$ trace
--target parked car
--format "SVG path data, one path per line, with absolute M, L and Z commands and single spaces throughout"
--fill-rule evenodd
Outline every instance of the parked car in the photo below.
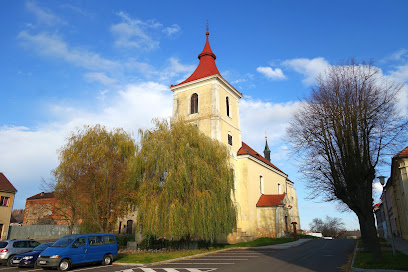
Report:
M 11 262 L 12 266 L 25 267 L 33 267 L 37 268 L 38 266 L 36 262 L 40 253 L 53 244 L 53 242 L 49 242 L 51 243 L 47 243 L 41 244 L 30 251 L 22 254 L 15 255 Z
M 114 234 L 110 233 L 96 233 L 94 234 L 81 234 L 64 236 L 54 243 L 54 244 L 43 251 L 38 258 L 37 263 L 41 268 L 56 268 L 61 271 L 68 271 L 73 265 L 96 262 L 102 262 L 103 265 L 110 265 L 117 256 L 118 246 Z
M 37 246 L 41 244 L 40 243 L 34 240 L 30 239 L 13 239 L 11 240 L 6 240 L 0 241 L 0 264 L 6 264 L 9 266 L 13 265 L 12 264 L 12 260 L 15 255 L 23 253 L 30 251 Z

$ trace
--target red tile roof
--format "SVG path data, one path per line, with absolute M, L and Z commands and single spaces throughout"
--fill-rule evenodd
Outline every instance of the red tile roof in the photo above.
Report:
M 266 195 L 262 194 L 256 205 L 256 207 L 264 207 L 271 206 L 284 205 L 283 200 L 285 197 L 285 192 L 284 194 L 276 195 Z
M 378 203 L 373 206 L 374 208 L 377 207 L 378 207 L 383 203 L 381 202 Z
M 35 195 L 28 198 L 27 199 L 27 200 L 44 199 L 50 198 L 54 198 L 54 192 L 42 192 L 40 193 Z
M 403 158 L 408 157 L 408 146 L 406 147 L 401 151 L 394 156 L 394 158 Z
M 177 86 L 182 84 L 213 75 L 217 74 L 221 76 L 220 72 L 219 72 L 215 63 L 216 56 L 215 55 L 212 51 L 208 40 L 209 32 L 207 32 L 206 35 L 207 36 L 205 45 L 203 50 L 198 56 L 198 57 L 200 61 L 198 66 L 191 76 L 189 77 L 184 81 L 180 83 L 175 85 L 171 85 L 171 87 Z
M 284 172 L 274 165 L 269 161 L 254 150 L 246 144 L 243 141 L 242 143 L 242 147 L 238 150 L 237 155 L 251 155 L 251 156 L 256 158 L 272 167 L 277 170 L 285 174 Z
M 13 192 L 17 192 L 16 188 L 15 188 L 5 176 L 4 174 L 0 172 L 0 190 Z

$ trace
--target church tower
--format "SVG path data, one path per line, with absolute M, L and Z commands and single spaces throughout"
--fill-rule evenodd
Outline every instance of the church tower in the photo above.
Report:
M 173 119 L 181 118 L 197 126 L 204 134 L 225 144 L 231 147 L 231 153 L 235 157 L 241 145 L 241 135 L 238 100 L 242 97 L 242 93 L 239 92 L 222 77 L 215 63 L 216 56 L 212 51 L 209 42 L 209 33 L 207 30 L 206 37 L 206 42 L 203 51 L 198 55 L 199 63 L 193 74 L 184 81 L 175 85 L 171 85 L 170 89 L 174 92 L 173 103 Z

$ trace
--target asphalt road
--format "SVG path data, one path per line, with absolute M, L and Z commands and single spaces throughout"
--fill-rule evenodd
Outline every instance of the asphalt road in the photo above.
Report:
M 325 240 L 319 239 L 305 243 L 293 248 L 285 249 L 244 249 L 223 251 L 195 258 L 192 258 L 156 266 L 137 267 L 135 266 L 121 266 L 117 265 L 105 266 L 95 265 L 73 268 L 72 271 L 97 272 L 200 272 L 208 272 L 212 271 L 223 272 L 255 272 L 272 271 L 277 272 L 281 271 L 288 272 L 309 272 L 313 271 L 318 272 L 328 272 L 343 271 L 338 268 L 346 263 L 348 258 L 352 253 L 354 244 L 354 240 Z M 29 269 L 9 268 L 5 266 L 0 266 L 0 272 L 43 271 L 42 269 Z

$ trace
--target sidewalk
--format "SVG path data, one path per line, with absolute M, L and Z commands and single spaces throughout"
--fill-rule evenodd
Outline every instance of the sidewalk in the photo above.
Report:
M 393 240 L 394 240 L 394 244 L 396 249 L 397 250 L 407 255 L 408 255 L 408 241 L 406 240 L 404 240 L 400 237 L 394 237 Z M 387 240 L 390 244 L 391 244 L 391 240 Z

